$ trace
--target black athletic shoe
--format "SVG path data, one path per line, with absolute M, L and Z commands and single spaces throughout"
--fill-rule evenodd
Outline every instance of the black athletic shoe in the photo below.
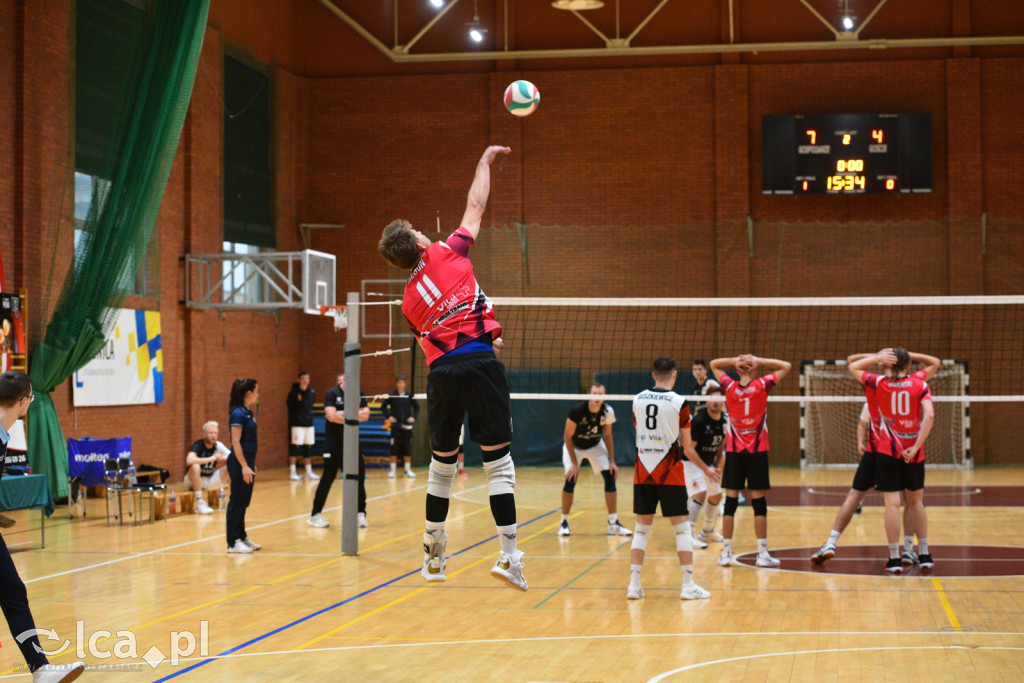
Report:
M 885 572 L 888 574 L 902 574 L 903 570 L 901 560 L 898 558 L 890 558 L 887 562 L 885 566 Z
M 934 562 L 932 556 L 926 553 L 919 555 L 919 560 L 921 568 L 931 568 L 934 566 Z
M 860 514 L 862 513 L 863 505 L 859 503 L 855 511 L 855 514 Z

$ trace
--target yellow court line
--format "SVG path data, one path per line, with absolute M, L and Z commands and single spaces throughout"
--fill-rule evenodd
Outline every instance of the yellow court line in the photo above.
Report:
M 355 618 L 296 647 L 294 651 L 302 650 L 335 634 L 365 619 L 382 612 L 393 606 L 405 601 L 431 588 L 431 586 L 424 586 Z M 453 577 L 489 560 L 498 553 L 492 553 L 446 576 Z M 561 524 L 561 520 L 538 531 L 517 543 L 522 544 L 552 529 L 556 528 Z M 570 516 L 570 519 L 579 516 L 583 512 L 579 512 Z
M 962 632 L 962 628 L 939 580 L 937 577 L 932 577 L 932 582 L 938 593 L 941 602 L 943 606 L 948 619 L 951 625 L 955 631 Z
M 128 629 L 135 632 L 147 627 L 190 613 L 253 591 L 273 585 L 305 573 L 310 572 L 341 561 L 343 557 L 337 557 L 313 566 L 277 578 L 262 585 L 256 585 L 165 616 Z M 364 553 L 416 535 L 421 531 L 415 531 L 381 542 L 363 549 Z M 482 508 L 452 519 L 451 521 L 460 520 L 489 510 L 489 508 Z M 52 660 L 58 660 L 76 654 L 70 649 L 48 658 Z M 106 638 L 97 639 L 97 645 L 116 638 L 112 635 Z M 17 672 L 18 668 L 0 672 L 0 676 Z

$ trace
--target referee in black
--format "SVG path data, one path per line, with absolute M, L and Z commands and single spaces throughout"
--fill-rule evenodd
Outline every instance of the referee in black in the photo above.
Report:
M 325 391 L 324 406 L 326 425 L 323 457 L 324 469 L 316 490 L 311 514 L 307 521 L 310 526 L 324 528 L 329 526 L 329 522 L 323 518 L 322 513 L 329 492 L 343 465 L 344 419 L 344 373 L 337 376 L 337 385 Z M 358 526 L 363 529 L 368 527 L 366 516 L 365 465 L 361 451 L 359 455 L 358 518 Z M 359 422 L 368 421 L 370 412 L 366 399 L 361 398 L 358 418 Z
M 43 652 L 36 635 L 25 638 L 23 642 L 18 640 L 19 635 L 36 629 L 29 606 L 25 584 L 21 580 L 5 542 L 0 535 L 0 606 L 12 635 L 17 643 L 29 669 L 33 674 L 33 682 L 58 683 L 70 682 L 78 678 L 86 667 L 82 661 L 70 665 L 52 666 Z M 8 371 L 0 374 L 0 479 L 3 473 L 10 430 L 16 421 L 26 416 L 34 395 L 28 375 L 20 371 Z

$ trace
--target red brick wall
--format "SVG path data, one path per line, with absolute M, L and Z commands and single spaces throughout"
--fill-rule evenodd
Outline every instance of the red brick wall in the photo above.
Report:
M 184 308 L 181 255 L 221 250 L 222 39 L 272 66 L 275 97 L 275 170 L 279 250 L 301 249 L 298 223 L 342 223 L 345 229 L 315 232 L 312 247 L 338 255 L 338 301 L 367 278 L 396 277 L 374 253 L 382 226 L 399 215 L 432 232 L 438 211 L 445 232 L 458 225 L 476 160 L 487 143 L 504 141 L 514 153 L 494 166 L 490 208 L 474 259 L 480 280 L 491 296 L 774 296 L 1020 293 L 1024 288 L 1024 201 L 1015 181 L 1024 141 L 1017 119 L 1024 103 L 1024 59 L 933 58 L 791 63 L 733 63 L 655 68 L 600 68 L 486 72 L 477 65 L 453 65 L 449 74 L 307 79 L 294 73 L 316 73 L 316 51 L 297 39 L 321 9 L 295 15 L 280 1 L 265 15 L 292 27 L 283 37 L 227 0 L 215 1 L 189 112 L 158 223 L 161 277 L 159 301 L 135 303 L 162 311 L 166 396 L 161 406 L 73 409 L 67 382 L 54 395 L 67 436 L 132 434 L 139 461 L 168 467 L 179 478 L 184 450 L 208 418 L 225 422 L 230 382 L 248 375 L 261 380 L 261 463 L 281 466 L 287 453 L 284 396 L 298 369 L 308 369 L 321 397 L 341 367 L 344 334 L 334 334 L 329 320 L 299 314 L 213 313 Z M 68 3 L 3 3 L 0 9 L 0 100 L 15 104 L 0 110 L 0 236 L 9 282 L 52 306 L 71 256 L 70 74 Z M 760 195 L 760 119 L 766 113 L 929 110 L 933 115 L 934 193 L 925 196 L 779 198 Z M 972 432 L 981 462 L 1020 462 L 1009 436 L 976 407 Z M 519 76 L 535 81 L 543 93 L 541 109 L 527 120 L 513 119 L 499 105 L 505 85 Z M 868 275 L 862 258 L 899 238 L 913 255 L 899 280 Z M 795 409 L 773 409 L 771 428 L 778 462 L 795 462 L 798 450 Z M 390 390 L 393 373 L 408 370 L 410 355 L 364 360 L 364 391 Z M 38 342 L 50 311 L 34 307 L 30 332 Z M 378 71 L 380 57 L 359 53 L 368 73 Z M 754 220 L 753 258 L 749 252 L 747 216 Z M 384 340 L 365 340 L 364 352 L 387 346 Z M 704 355 L 744 351 L 724 344 Z M 737 331 L 737 346 L 756 337 Z M 984 248 L 980 212 L 988 213 Z M 385 330 L 377 309 L 372 329 Z M 43 297 L 51 274 L 56 288 Z

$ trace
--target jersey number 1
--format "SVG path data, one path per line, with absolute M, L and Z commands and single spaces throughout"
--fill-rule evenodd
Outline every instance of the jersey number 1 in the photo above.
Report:
M 658 408 L 657 404 L 650 404 L 646 406 L 646 428 L 652 431 L 657 429 L 657 422 Z

